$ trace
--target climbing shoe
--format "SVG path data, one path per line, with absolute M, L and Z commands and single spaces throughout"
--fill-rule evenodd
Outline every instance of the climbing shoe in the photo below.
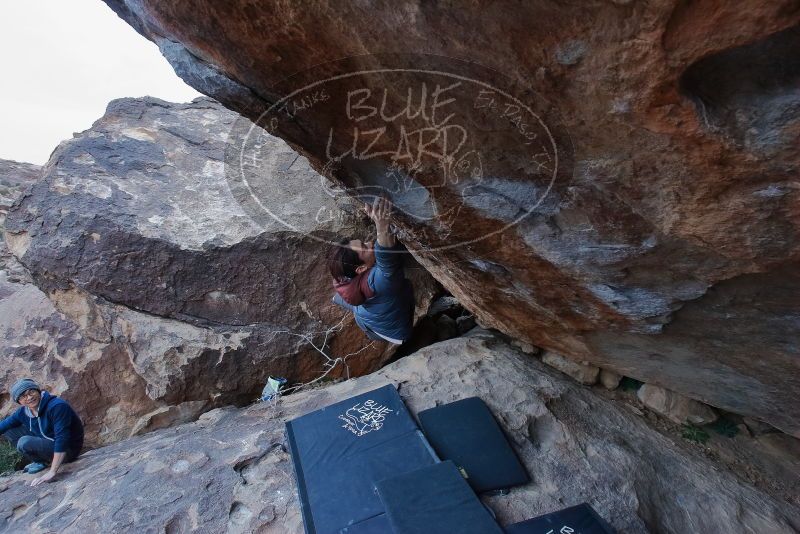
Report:
M 43 470 L 47 467 L 44 463 L 34 462 L 29 464 L 24 467 L 24 471 L 30 474 L 37 473 Z

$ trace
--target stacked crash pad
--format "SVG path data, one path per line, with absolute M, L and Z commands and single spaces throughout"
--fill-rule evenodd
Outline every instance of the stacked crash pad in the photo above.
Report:
M 477 493 L 507 489 L 529 481 L 529 477 L 485 403 L 475 397 L 425 410 L 418 415 L 425 434 L 417 426 L 393 385 L 385 386 L 334 404 L 288 422 L 286 429 L 295 472 L 306 534 L 449 534 L 455 532 L 466 534 L 547 534 L 565 528 L 570 532 L 589 534 L 612 534 L 609 526 L 586 504 L 518 523 L 502 529 L 478 498 Z
M 450 460 L 434 465 L 377 482 L 377 490 L 386 508 L 386 516 L 394 534 L 414 534 L 448 532 L 463 534 L 504 534 L 502 530 L 465 481 L 460 472 Z
M 477 494 L 493 491 L 502 490 L 528 483 L 529 477 L 485 403 L 479 397 L 472 397 L 422 411 L 418 415 L 423 432 L 440 458 L 453 461 L 466 477 L 469 484 Z

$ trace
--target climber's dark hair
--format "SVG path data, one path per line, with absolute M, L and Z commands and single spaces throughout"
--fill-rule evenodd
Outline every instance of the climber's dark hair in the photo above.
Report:
M 327 262 L 331 275 L 335 281 L 340 282 L 356 277 L 356 267 L 362 265 L 363 263 L 356 252 L 349 247 L 351 239 L 342 239 L 338 244 L 332 247 L 329 253 Z

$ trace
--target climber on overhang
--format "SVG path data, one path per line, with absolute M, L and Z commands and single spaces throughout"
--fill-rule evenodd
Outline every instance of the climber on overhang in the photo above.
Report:
M 411 336 L 414 302 L 412 284 L 404 277 L 402 248 L 397 242 L 389 227 L 392 209 L 392 202 L 384 198 L 376 198 L 372 206 L 365 204 L 363 209 L 374 222 L 377 230 L 377 243 L 355 239 L 343 239 L 330 252 L 328 263 L 336 293 L 332 302 L 354 313 L 355 321 L 370 339 L 387 341 L 394 344 L 401 344 Z
M 83 446 L 84 432 L 81 420 L 67 402 L 45 391 L 32 379 L 27 378 L 15 382 L 9 390 L 11 398 L 21 406 L 13 413 L 0 422 L 0 432 L 30 463 L 23 469 L 30 474 L 36 473 L 50 467 L 47 473 L 30 481 L 31 486 L 50 481 L 55 477 L 63 463 L 73 461 L 80 453 Z

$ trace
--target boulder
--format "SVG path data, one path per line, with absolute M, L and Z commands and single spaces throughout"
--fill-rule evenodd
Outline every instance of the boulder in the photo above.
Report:
M 617 388 L 619 384 L 622 379 L 622 375 L 619 374 L 607 369 L 601 369 L 599 377 L 600 382 L 605 388 L 609 390 L 613 390 Z
M 582 384 L 587 385 L 592 385 L 596 383 L 600 372 L 599 368 L 588 364 L 585 362 L 577 362 L 556 353 L 547 351 L 542 356 L 542 362 L 568 375 Z
M 14 202 L 26 188 L 30 186 L 40 178 L 42 171 L 42 167 L 33 164 L 0 159 L 0 226 L 4 223 L 7 212 Z
M 236 158 L 226 165 L 226 154 L 235 154 L 242 135 L 240 117 L 209 98 L 200 98 L 184 105 L 151 98 L 114 100 L 92 128 L 59 145 L 38 180 L 8 210 L 5 236 L 11 250 L 30 273 L 34 285 L 16 286 L 0 304 L 5 352 L 0 388 L 28 373 L 71 402 L 87 423 L 88 442 L 93 446 L 196 417 L 202 412 L 221 405 L 247 403 L 257 398 L 269 375 L 285 376 L 293 385 L 318 379 L 360 375 L 382 366 L 396 350 L 385 342 L 370 342 L 347 313 L 331 303 L 333 292 L 325 261 L 329 243 L 338 236 L 367 236 L 369 228 L 350 206 L 324 187 L 323 178 L 311 169 L 305 159 L 275 137 L 264 137 L 264 156 L 270 163 L 259 176 L 248 176 L 253 187 L 270 187 L 274 218 L 251 218 Z M 415 286 L 418 317 L 423 315 L 438 288 L 432 278 L 409 257 L 407 272 Z M 14 407 L 8 401 L 1 407 L 4 413 Z
M 8 211 L 19 196 L 41 176 L 42 167 L 33 164 L 0 159 L 0 232 L 4 231 L 6 215 Z M 12 282 L 25 281 L 30 281 L 27 271 L 22 267 L 9 251 L 4 239 L 0 239 L 0 271 L 4 272 L 7 279 Z
M 171 328 L 169 322 L 120 306 L 113 305 L 79 290 L 56 290 L 50 297 L 33 284 L 30 274 L 7 249 L 5 240 L 0 240 L 0 340 L 4 349 L 0 374 L 0 412 L 5 415 L 18 407 L 8 396 L 8 387 L 20 377 L 32 377 L 52 393 L 66 398 L 78 411 L 85 425 L 86 445 L 92 447 L 116 441 L 146 431 L 192 420 L 215 404 L 207 400 L 181 402 L 172 405 L 147 397 L 147 384 L 134 362 L 150 358 L 168 358 L 171 353 L 185 354 L 188 361 L 197 357 L 205 350 L 217 350 L 231 345 L 225 338 L 197 330 L 193 332 Z M 11 206 L 41 175 L 42 167 L 0 160 L 0 180 L 6 205 Z M 125 336 L 149 339 L 152 348 L 160 347 L 162 352 L 138 350 Z
M 388 383 L 396 384 L 412 413 L 476 394 L 486 401 L 533 480 L 505 495 L 485 497 L 484 501 L 496 514 L 502 526 L 587 501 L 620 533 L 746 532 L 792 532 L 800 522 L 800 508 L 742 480 L 695 449 L 687 449 L 652 428 L 619 404 L 579 385 L 486 332 L 474 329 L 469 335 L 432 345 L 371 375 L 282 397 L 276 402 L 257 404 L 243 409 L 221 408 L 202 415 L 196 422 L 159 430 L 89 452 L 65 468 L 56 481 L 32 488 L 23 484 L 27 474 L 0 478 L 0 529 L 8 531 L 145 532 L 258 532 L 303 533 L 303 528 L 291 460 L 284 444 L 284 421 Z
M 666 417 L 675 423 L 682 424 L 704 425 L 712 423 L 717 420 L 718 416 L 709 406 L 658 386 L 651 384 L 644 384 L 637 392 L 637 397 L 647 407 Z
M 180 339 L 167 329 L 148 328 L 160 320 L 119 306 L 98 304 L 94 299 L 78 292 L 62 293 L 52 300 L 33 284 L 9 282 L 3 270 L 0 274 L 0 341 L 4 347 L 0 372 L 0 410 L 4 417 L 19 406 L 8 395 L 8 387 L 21 377 L 33 377 L 45 389 L 68 400 L 78 412 L 85 426 L 87 447 L 92 447 L 120 440 L 147 429 L 152 429 L 192 420 L 212 405 L 211 399 L 191 402 L 176 402 L 173 411 L 154 420 L 151 413 L 163 409 L 166 403 L 155 395 L 148 397 L 146 380 L 137 370 L 134 361 L 139 354 L 124 336 L 148 338 L 153 346 L 161 346 L 163 352 L 141 353 L 142 358 L 167 358 L 172 354 L 183 353 L 187 359 L 197 358 L 203 350 L 216 350 L 218 354 L 233 348 L 233 344 L 221 336 L 211 335 L 198 339 L 199 328 L 194 336 Z M 124 325 L 125 335 L 118 332 L 119 325 Z M 64 312 L 58 306 L 71 308 Z
M 455 10 L 443 4 L 317 2 L 312 10 L 301 0 L 177 0 L 104 0 L 122 18 L 157 45 L 184 81 L 270 129 L 302 152 L 317 169 L 356 197 L 377 190 L 390 194 L 401 211 L 396 224 L 416 257 L 479 322 L 529 343 L 678 392 L 732 412 L 758 418 L 800 436 L 800 411 L 794 378 L 799 372 L 798 331 L 800 190 L 792 184 L 799 169 L 800 103 L 796 57 L 800 13 L 794 0 L 730 2 L 499 2 L 486 9 Z
M 40 178 L 42 171 L 42 167 L 34 164 L 0 159 L 0 216 L 4 219 L 8 209 L 25 189 L 34 183 Z

